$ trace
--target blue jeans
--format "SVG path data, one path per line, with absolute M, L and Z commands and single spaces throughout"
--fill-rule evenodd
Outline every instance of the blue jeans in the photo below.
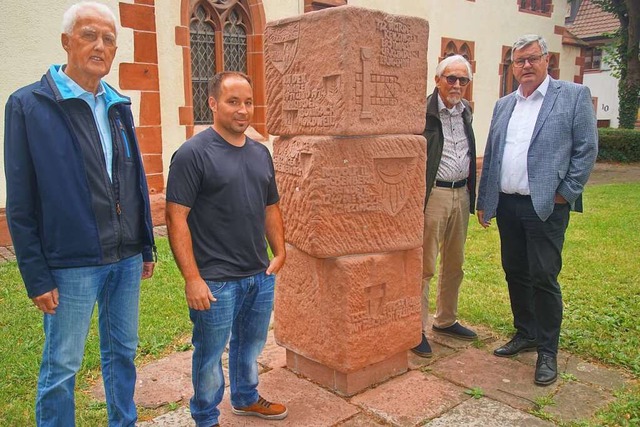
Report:
M 192 342 L 194 346 L 192 369 L 192 377 L 194 394 L 190 402 L 191 414 L 198 427 L 204 426 L 208 427 L 217 423 L 220 412 L 217 408 L 222 399 L 225 387 L 221 359 L 225 346 L 229 341 L 229 373 L 231 393 L 231 403 L 235 408 L 248 406 L 258 401 L 258 374 L 257 359 L 265 344 L 274 300 L 274 275 L 259 274 L 234 281 L 220 282 L 206 281 L 217 301 L 212 303 L 210 309 L 201 311 L 190 309 L 190 317 L 193 324 L 193 333 Z
M 98 302 L 101 363 L 106 396 L 109 426 L 134 426 L 137 419 L 136 409 L 133 399 L 136 376 L 134 360 L 138 342 L 138 308 L 142 267 L 142 255 L 137 255 L 109 265 L 61 269 L 55 269 L 51 271 L 59 291 L 59 304 L 54 315 L 44 314 L 45 341 L 39 377 L 36 404 L 36 422 L 39 427 L 49 426 L 66 427 L 75 425 L 74 387 L 76 374 L 80 367 L 94 306 Z

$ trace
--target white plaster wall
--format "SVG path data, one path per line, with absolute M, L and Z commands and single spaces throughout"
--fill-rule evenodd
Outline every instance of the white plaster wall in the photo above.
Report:
M 429 21 L 430 31 L 428 53 L 428 94 L 435 88 L 435 71 L 441 48 L 442 37 L 474 41 L 476 67 L 473 86 L 474 114 L 474 131 L 476 136 L 478 157 L 483 156 L 487 136 L 494 105 L 499 97 L 500 83 L 499 66 L 501 62 L 502 46 L 510 46 L 519 36 L 529 33 L 537 33 L 546 38 L 551 52 L 560 52 L 561 72 L 561 79 L 572 81 L 576 70 L 574 65 L 575 57 L 579 52 L 562 46 L 562 36 L 554 34 L 554 26 L 564 26 L 565 8 L 556 1 L 554 11 L 550 18 L 526 13 L 518 12 L 517 2 L 513 0 L 496 0 L 471 2 L 466 0 L 427 0 L 406 2 L 381 0 L 348 0 L 349 5 L 365 7 L 392 13 L 422 17 Z
M 282 19 L 287 17 L 296 16 L 304 13 L 304 0 L 263 0 L 263 5 L 265 12 L 265 16 L 266 22 Z
M 61 64 L 66 62 L 66 54 L 61 45 L 60 39 L 62 15 L 68 7 L 77 2 L 77 0 L 65 0 L 38 2 L 19 0 L 2 0 L 3 13 L 0 14 L 0 59 L 0 124 L 0 141 L 4 141 L 4 111 L 7 98 L 17 89 L 39 80 L 51 64 Z M 118 33 L 118 50 L 109 75 L 104 80 L 118 89 L 118 74 L 119 62 L 133 62 L 133 32 L 129 29 L 120 29 Z M 0 208 L 4 208 L 6 203 L 6 184 L 4 172 L 4 155 L 0 155 Z M 138 118 L 139 92 L 123 91 L 124 94 L 132 98 L 134 117 Z M 119 20 L 118 0 L 103 0 L 111 8 Z M 4 142 L 0 144 L 3 152 Z
M 180 25 L 180 1 L 174 0 L 156 0 L 155 4 L 156 10 L 156 18 L 159 71 L 162 135 L 163 147 L 163 168 L 165 183 L 167 178 L 171 156 L 186 139 L 185 127 L 179 124 L 179 107 L 185 106 L 184 85 L 184 77 L 182 47 L 177 45 L 175 41 L 175 28 Z
M 585 72 L 583 83 L 590 88 L 592 97 L 598 97 L 596 112 L 598 120 L 606 119 L 611 120 L 611 127 L 617 128 L 619 124 L 618 117 L 619 113 L 618 80 L 611 75 L 610 69 L 598 72 Z

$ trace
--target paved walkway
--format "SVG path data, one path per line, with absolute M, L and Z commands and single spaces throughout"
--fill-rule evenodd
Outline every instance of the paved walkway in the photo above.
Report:
M 266 421 L 251 417 L 239 417 L 231 413 L 228 387 L 220 407 L 222 426 L 301 426 L 308 427 L 423 426 L 435 427 L 464 426 L 492 427 L 497 426 L 555 426 L 551 420 L 566 422 L 588 419 L 614 399 L 612 392 L 632 380 L 618 371 L 588 362 L 570 354 L 561 352 L 559 356 L 560 379 L 549 387 L 537 387 L 532 382 L 536 353 L 528 353 L 509 359 L 495 357 L 490 352 L 501 342 L 488 331 L 478 326 L 480 339 L 473 344 L 434 334 L 430 337 L 434 351 L 434 358 L 422 359 L 408 351 L 409 371 L 349 398 L 338 395 L 302 377 L 297 376 L 286 368 L 286 351 L 276 344 L 271 331 L 264 351 L 259 360 L 260 374 L 260 393 L 268 399 L 279 401 L 288 406 L 289 415 L 284 421 Z M 192 393 L 191 378 L 191 350 L 174 354 L 139 369 L 136 401 L 139 406 L 151 408 L 178 406 L 175 410 L 151 420 L 140 419 L 139 427 L 195 426 L 188 411 L 188 401 Z M 103 399 L 102 387 L 98 383 L 93 391 L 96 398 Z M 228 376 L 225 353 L 225 376 Z

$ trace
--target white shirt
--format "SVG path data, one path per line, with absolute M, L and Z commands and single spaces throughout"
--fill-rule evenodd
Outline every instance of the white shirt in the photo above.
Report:
M 521 88 L 519 87 L 516 94 L 517 101 L 508 125 L 500 175 L 500 192 L 512 194 L 530 195 L 527 165 L 528 152 L 533 134 L 534 128 L 545 96 L 550 82 L 548 74 L 545 79 L 535 91 L 528 97 L 523 97 Z
M 439 116 L 442 126 L 444 139 L 442 157 L 436 175 L 436 180 L 451 182 L 459 181 L 468 178 L 470 162 L 469 149 L 469 145 L 465 131 L 462 115 L 465 107 L 461 101 L 450 109 L 446 107 L 438 93 L 438 106 Z

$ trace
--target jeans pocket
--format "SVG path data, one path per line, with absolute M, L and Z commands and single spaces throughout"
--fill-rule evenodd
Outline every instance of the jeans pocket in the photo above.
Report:
M 227 281 L 221 281 L 223 282 L 215 281 L 206 281 L 206 282 L 214 296 L 219 295 L 224 289 L 228 283 Z

